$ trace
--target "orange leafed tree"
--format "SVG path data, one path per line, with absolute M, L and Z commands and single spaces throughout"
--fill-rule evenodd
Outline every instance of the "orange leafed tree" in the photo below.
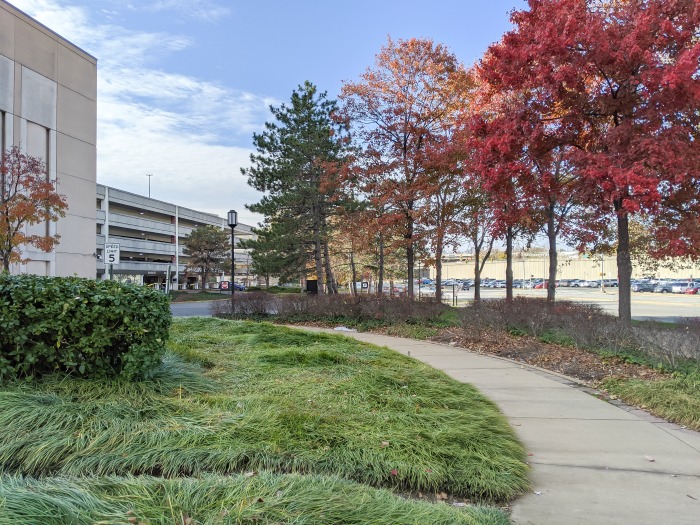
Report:
M 26 227 L 51 221 L 55 221 L 64 216 L 67 205 L 65 198 L 57 192 L 54 182 L 48 179 L 45 164 L 39 159 L 22 153 L 18 147 L 12 147 L 3 157 L 0 166 L 0 256 L 3 272 L 8 272 L 12 263 L 27 262 L 22 257 L 20 247 L 31 246 L 48 253 L 59 241 L 59 235 L 41 235 L 27 233 Z
M 366 157 L 376 159 L 371 164 L 373 170 L 360 182 L 363 192 L 370 195 L 373 207 L 389 210 L 384 218 L 400 229 L 406 254 L 409 294 L 413 296 L 413 268 L 422 204 L 430 193 L 431 183 L 427 170 L 429 145 L 445 133 L 445 121 L 454 110 L 456 87 L 465 84 L 466 72 L 447 48 L 428 39 L 389 40 L 376 57 L 375 67 L 367 70 L 358 82 L 344 84 L 341 96 L 343 116 L 349 121 Z

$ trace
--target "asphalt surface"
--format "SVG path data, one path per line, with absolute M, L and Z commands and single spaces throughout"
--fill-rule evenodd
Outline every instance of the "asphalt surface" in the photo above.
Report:
M 190 301 L 192 302 L 171 303 L 171 314 L 175 317 L 211 316 L 211 310 L 210 312 L 211 304 L 215 301 Z

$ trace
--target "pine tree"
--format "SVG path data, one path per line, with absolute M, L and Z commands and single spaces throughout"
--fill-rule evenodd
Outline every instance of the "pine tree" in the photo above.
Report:
M 265 253 L 289 264 L 286 273 L 292 270 L 315 275 L 319 285 L 319 293 L 335 291 L 328 253 L 328 245 L 330 233 L 329 220 L 343 203 L 338 187 L 338 174 L 343 163 L 346 147 L 344 126 L 332 120 L 336 109 L 336 101 L 328 100 L 325 92 L 319 93 L 313 84 L 307 81 L 292 93 L 290 104 L 270 108 L 276 122 L 266 122 L 264 132 L 252 136 L 257 152 L 251 155 L 252 166 L 241 170 L 247 176 L 249 185 L 266 194 L 259 202 L 248 206 L 249 210 L 265 215 L 265 228 L 256 232 L 265 236 Z

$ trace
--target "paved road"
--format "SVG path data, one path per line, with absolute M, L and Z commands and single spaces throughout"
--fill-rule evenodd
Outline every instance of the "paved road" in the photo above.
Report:
M 513 503 L 511 520 L 518 525 L 700 525 L 700 434 L 652 417 L 640 410 L 608 403 L 586 393 L 586 389 L 573 380 L 508 360 L 473 354 L 461 349 L 442 345 L 365 333 L 342 333 L 363 341 L 386 347 L 424 362 L 460 381 L 472 384 L 499 406 L 527 448 L 533 489 Z
M 632 314 L 634 319 L 653 319 L 661 321 L 673 321 L 687 317 L 700 317 L 700 295 L 670 294 L 640 293 L 632 292 Z M 607 288 L 604 293 L 599 289 L 573 288 L 557 288 L 557 299 L 581 302 L 589 302 L 600 305 L 604 310 L 614 315 L 618 314 L 618 288 Z M 537 297 L 546 298 L 546 290 L 515 289 L 515 296 Z M 482 298 L 496 298 L 505 297 L 505 289 L 482 288 L 481 293 Z M 473 299 L 473 289 L 469 291 L 458 292 L 458 305 Z
M 211 316 L 211 310 L 210 312 L 211 304 L 215 301 L 191 301 L 193 302 L 171 303 L 171 312 L 174 317 Z

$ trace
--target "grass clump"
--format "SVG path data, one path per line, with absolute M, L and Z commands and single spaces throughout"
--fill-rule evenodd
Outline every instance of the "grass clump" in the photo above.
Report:
M 143 523 L 151 525 L 222 524 L 258 525 L 262 523 L 305 525 L 328 523 L 343 525 L 361 525 L 372 523 L 416 525 L 507 525 L 508 519 L 500 510 L 481 507 L 469 507 L 466 511 L 453 507 L 403 499 L 386 490 L 377 490 L 336 478 L 315 476 L 283 475 L 260 473 L 260 475 L 204 476 L 199 479 L 186 478 L 168 479 L 150 477 L 62 478 L 36 480 L 19 477 L 0 477 L 0 512 L 2 522 L 18 525 L 39 522 L 43 525 L 78 525 Z
M 420 340 L 427 340 L 438 335 L 439 331 L 436 327 L 404 323 L 388 326 L 386 330 L 387 335 Z
M 169 344 L 170 353 L 152 379 L 137 383 L 49 378 L 41 381 L 12 383 L 0 388 L 0 472 L 13 476 L 153 476 L 173 479 L 206 476 L 226 476 L 252 471 L 338 477 L 365 485 L 407 492 L 444 492 L 476 501 L 506 501 L 529 487 L 523 448 L 496 407 L 471 387 L 401 355 L 336 335 L 306 333 L 266 324 L 198 318 L 175 321 Z
M 660 416 L 700 432 L 700 373 L 680 374 L 670 379 L 658 381 L 628 380 L 608 380 L 604 384 L 606 390 L 632 404 L 643 407 Z

